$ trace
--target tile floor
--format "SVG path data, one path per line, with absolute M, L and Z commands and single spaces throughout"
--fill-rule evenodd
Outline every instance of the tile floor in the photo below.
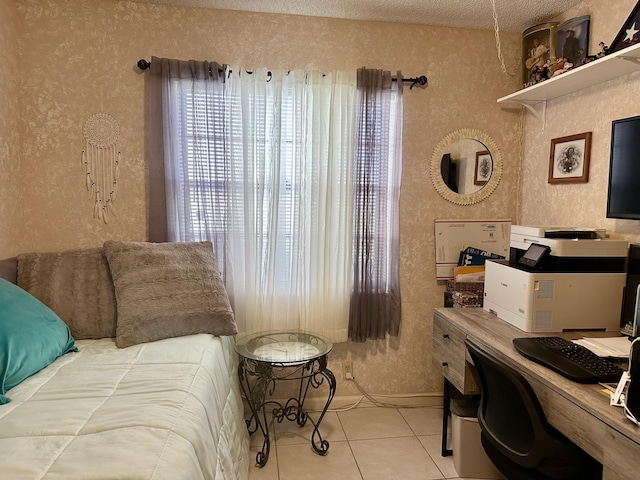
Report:
M 441 443 L 442 407 L 399 408 L 377 407 L 360 407 L 352 410 L 341 412 L 328 412 L 322 422 L 320 430 L 324 438 L 330 442 L 329 453 L 323 457 L 314 453 L 309 443 L 312 427 L 309 421 L 302 429 L 293 422 L 285 421 L 281 424 L 275 423 L 275 441 L 272 441 L 269 461 L 264 468 L 250 467 L 249 480 L 429 480 L 458 478 L 451 456 L 444 458 L 440 455 Z M 257 433 L 251 437 L 252 462 L 262 443 Z

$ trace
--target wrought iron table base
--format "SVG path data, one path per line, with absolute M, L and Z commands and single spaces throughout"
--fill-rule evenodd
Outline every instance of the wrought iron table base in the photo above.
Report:
M 311 446 L 318 455 L 327 455 L 329 447 L 329 442 L 322 438 L 319 427 L 335 393 L 336 387 L 335 375 L 327 367 L 327 355 L 303 363 L 292 365 L 241 358 L 238 372 L 241 386 L 251 410 L 251 417 L 245 421 L 250 435 L 256 433 L 259 429 L 264 437 L 262 448 L 256 455 L 256 465 L 261 468 L 268 462 L 270 451 L 270 443 L 269 428 L 271 423 L 274 419 L 280 424 L 284 419 L 295 421 L 301 428 L 309 420 L 314 426 L 311 438 Z M 326 380 L 329 390 L 327 401 L 316 423 L 303 408 L 306 397 L 310 387 L 317 390 Z M 293 380 L 299 382 L 298 396 L 289 399 L 284 405 L 274 400 L 266 400 L 267 396 L 272 395 L 278 380 Z

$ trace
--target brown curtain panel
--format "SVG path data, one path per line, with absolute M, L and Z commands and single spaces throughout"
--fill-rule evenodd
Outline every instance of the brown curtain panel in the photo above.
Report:
M 162 70 L 160 59 L 152 57 L 151 75 L 145 75 L 146 89 L 146 107 L 145 111 L 147 128 L 146 135 L 146 145 L 148 173 L 148 239 L 152 242 L 164 242 L 168 240 L 167 229 L 164 177 L 164 157 L 162 103 L 162 78 L 159 74 Z
M 363 68 L 358 70 L 358 103 L 356 112 L 356 148 L 353 183 L 354 181 L 353 280 L 349 325 L 349 338 L 354 341 L 362 342 L 368 339 L 383 339 L 387 335 L 398 336 L 401 316 L 401 300 L 398 269 L 399 255 L 398 213 L 401 169 L 402 119 L 402 78 L 399 71 L 395 83 L 390 72 Z
M 224 65 L 209 61 L 181 60 L 152 57 L 150 75 L 146 76 L 146 110 L 149 193 L 148 237 L 151 242 L 215 240 L 210 238 L 199 238 L 199 232 L 194 230 L 193 225 L 182 225 L 176 210 L 187 208 L 187 203 L 180 197 L 187 195 L 203 196 L 201 192 L 208 188 L 207 182 L 196 174 L 197 181 L 187 182 L 195 176 L 190 172 L 178 171 L 177 158 L 187 154 L 187 149 L 200 160 L 199 165 L 206 165 L 217 153 L 209 142 L 203 140 L 202 132 L 182 132 L 178 125 L 172 125 L 172 117 L 178 115 L 183 118 L 189 116 L 194 124 L 207 125 L 213 116 L 220 118 L 223 114 L 217 111 L 213 114 L 212 97 L 224 80 Z M 193 100 L 196 85 L 200 86 L 199 93 L 207 98 L 197 103 Z M 202 89 L 202 82 L 210 83 L 213 87 Z M 187 185 L 188 190 L 175 188 L 178 185 Z M 183 82 L 171 82 L 176 79 Z M 181 216 L 188 219 L 190 215 Z

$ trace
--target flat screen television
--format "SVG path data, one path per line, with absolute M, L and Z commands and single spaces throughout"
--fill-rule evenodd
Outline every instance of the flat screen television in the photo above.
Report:
M 607 208 L 607 218 L 633 219 L 640 220 L 640 116 L 612 121 L 610 163 Z

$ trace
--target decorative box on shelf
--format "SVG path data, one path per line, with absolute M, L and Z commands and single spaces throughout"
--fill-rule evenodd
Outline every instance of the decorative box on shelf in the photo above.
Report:
M 466 292 L 453 292 L 452 298 L 453 300 L 453 308 L 467 308 L 482 307 L 482 302 L 483 296 L 474 293 Z
M 484 282 L 459 282 L 452 280 L 447 280 L 447 292 L 469 292 L 478 294 L 482 295 L 484 291 Z
M 484 282 L 457 282 L 453 280 L 447 280 L 447 289 L 444 295 L 444 306 L 457 308 L 482 307 L 483 303 L 484 289 Z

